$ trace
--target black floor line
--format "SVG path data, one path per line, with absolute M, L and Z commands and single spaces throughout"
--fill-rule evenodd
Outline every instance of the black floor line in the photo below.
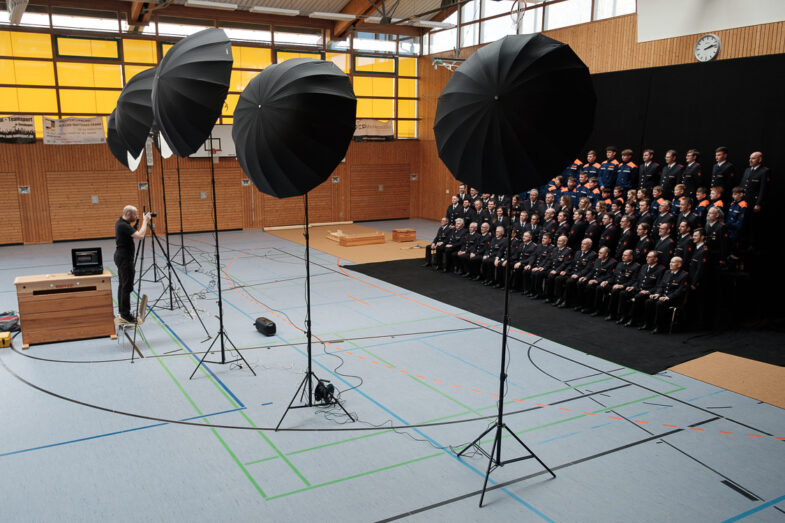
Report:
M 676 429 L 665 433 L 647 438 L 576 460 L 559 465 L 551 467 L 552 470 L 557 471 L 595 459 L 621 451 L 683 431 L 683 429 Z M 438 508 L 481 494 L 482 490 L 478 490 L 451 498 L 429 505 L 408 511 L 386 519 L 380 520 L 376 523 L 384 523 L 396 520 Z M 488 487 L 487 492 L 499 489 L 546 474 L 545 470 Z M 558 477 L 552 481 L 558 481 Z

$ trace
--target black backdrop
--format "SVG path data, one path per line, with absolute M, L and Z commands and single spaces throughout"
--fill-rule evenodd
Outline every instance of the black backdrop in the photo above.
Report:
M 748 269 L 753 273 L 755 293 L 741 300 L 759 304 L 760 308 L 754 306 L 752 315 L 781 315 L 785 309 L 782 298 L 785 293 L 781 260 L 785 260 L 785 216 L 781 212 L 785 187 L 778 179 L 785 173 L 785 54 L 625 71 L 592 75 L 598 100 L 594 129 L 582 154 L 582 161 L 589 149 L 597 150 L 600 163 L 605 158 L 604 147 L 610 145 L 634 150 L 633 162 L 640 163 L 643 149 L 652 148 L 655 152 L 655 160 L 663 164 L 665 151 L 672 148 L 679 152 L 679 162 L 683 164 L 685 151 L 695 147 L 702 153 L 699 161 L 709 174 L 714 161 L 714 149 L 721 144 L 729 148 L 729 161 L 735 165 L 740 178 L 747 166 L 750 153 L 758 150 L 763 153 L 764 164 L 772 170 L 772 181 L 764 209 L 766 234 L 765 251 Z M 751 304 L 738 304 L 743 308 Z

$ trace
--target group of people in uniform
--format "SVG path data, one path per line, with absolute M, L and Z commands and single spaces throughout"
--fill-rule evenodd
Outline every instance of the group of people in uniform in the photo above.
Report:
M 616 147 L 606 147 L 606 160 L 599 164 L 595 151 L 589 151 L 585 163 L 578 160 L 544 186 L 520 195 L 489 195 L 461 185 L 457 194 L 453 195 L 432 243 L 425 248 L 425 266 L 441 271 L 453 273 L 499 288 L 507 285 L 525 295 L 560 308 L 567 307 L 623 325 L 657 333 L 670 330 L 677 314 L 687 315 L 694 324 L 708 325 L 720 270 L 743 268 L 744 254 L 755 245 L 755 223 L 763 208 L 770 176 L 760 152 L 750 154 L 749 165 L 740 177 L 728 158 L 728 149 L 719 146 L 715 151 L 715 164 L 704 173 L 697 149 L 689 150 L 682 165 L 675 150 L 666 151 L 664 167 L 654 161 L 654 150 L 645 150 L 640 166 L 631 161 L 634 152 L 628 149 L 621 151 L 621 161 L 616 160 Z

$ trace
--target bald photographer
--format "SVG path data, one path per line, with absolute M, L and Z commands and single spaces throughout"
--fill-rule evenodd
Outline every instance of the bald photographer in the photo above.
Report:
M 153 213 L 145 213 L 142 220 L 141 228 L 137 231 L 138 219 L 138 211 L 136 207 L 129 205 L 124 207 L 122 216 L 118 219 L 115 226 L 116 240 L 116 249 L 114 255 L 114 260 L 117 267 L 119 283 L 117 299 L 120 319 L 130 323 L 136 323 L 137 319 L 131 314 L 130 305 L 130 295 L 133 289 L 135 270 L 134 264 L 135 246 L 134 240 L 145 238 L 148 223 Z

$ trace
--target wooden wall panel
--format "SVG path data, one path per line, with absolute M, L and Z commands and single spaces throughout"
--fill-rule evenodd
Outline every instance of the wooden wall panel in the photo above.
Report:
M 407 164 L 387 164 L 383 165 L 369 164 L 351 165 L 351 204 L 353 220 L 377 220 L 395 218 L 407 218 L 409 214 L 409 190 L 410 172 Z
M 0 214 L 2 218 L 2 224 L 0 228 L 0 245 L 19 243 L 23 242 L 22 222 L 20 211 L 18 189 L 16 181 L 16 173 L 12 172 L 0 172 L 0 195 L 2 195 L 2 204 Z
M 183 228 L 183 232 L 192 232 L 213 230 L 214 224 L 210 167 L 192 168 L 189 164 L 188 168 L 181 168 L 181 183 Z M 238 229 L 243 228 L 243 215 L 241 173 L 230 169 L 215 169 L 216 200 L 219 230 Z M 170 231 L 180 231 L 180 222 L 177 196 L 178 192 L 176 171 L 167 171 L 165 176 L 167 193 L 168 226 Z M 157 221 L 160 233 L 163 224 L 160 213 Z
M 49 211 L 52 221 L 51 228 L 53 241 L 93 238 L 102 238 L 114 236 L 114 225 L 125 205 L 139 205 L 136 179 L 126 174 L 98 171 L 80 174 L 79 180 L 74 179 L 73 172 L 46 172 L 48 193 Z M 97 203 L 92 202 L 93 197 L 97 198 Z

